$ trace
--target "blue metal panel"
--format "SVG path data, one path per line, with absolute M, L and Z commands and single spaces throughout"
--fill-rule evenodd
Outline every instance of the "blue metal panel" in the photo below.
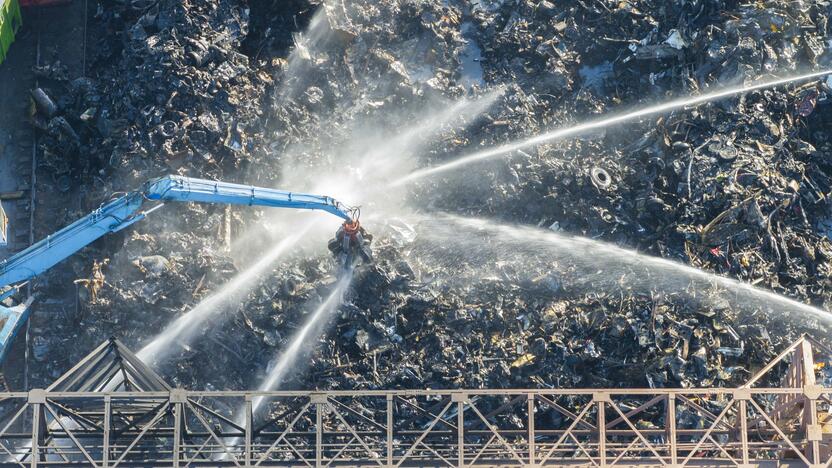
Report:
M 4 361 L 15 338 L 18 334 L 28 318 L 30 309 L 31 300 L 23 304 L 11 307 L 0 306 L 0 336 L 0 362 Z
M 0 263 L 0 287 L 27 280 L 42 273 L 104 235 L 121 229 L 143 218 L 143 216 L 134 214 L 142 204 L 143 198 L 140 193 L 132 193 L 111 201 L 95 211 Z
M 145 199 L 165 201 L 181 201 L 319 210 L 323 210 L 350 221 L 353 210 L 330 197 L 207 180 L 175 176 L 168 176 L 145 183 L 142 191 L 132 192 L 108 202 L 93 212 L 0 263 L 0 287 L 25 281 L 42 273 L 106 234 L 119 231 L 142 219 L 161 204 L 145 212 L 138 213 Z M 0 363 L 8 351 L 10 344 L 28 316 L 28 308 L 7 308 L 0 306 Z
M 176 176 L 167 176 L 148 183 L 145 192 L 147 198 L 155 200 L 186 201 L 227 204 L 318 210 L 326 211 L 349 221 L 352 217 L 347 213 L 350 209 L 331 197 L 301 193 L 209 180 Z

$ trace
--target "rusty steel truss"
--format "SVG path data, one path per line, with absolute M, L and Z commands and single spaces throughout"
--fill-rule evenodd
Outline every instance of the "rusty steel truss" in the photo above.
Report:
M 47 389 L 3 394 L 0 400 L 0 466 L 91 466 L 111 468 L 123 466 L 351 467 L 636 466 L 788 466 L 829 467 L 832 463 L 832 389 L 824 386 L 828 351 L 806 336 L 791 345 L 740 388 L 639 389 L 442 390 L 276 392 L 189 391 L 171 388 L 119 342 L 107 341 Z

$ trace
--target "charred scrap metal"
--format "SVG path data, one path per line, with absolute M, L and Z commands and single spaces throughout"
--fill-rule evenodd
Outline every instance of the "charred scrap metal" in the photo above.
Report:
M 773 1 L 750 4 L 713 0 L 599 0 L 370 1 L 344 2 L 237 0 L 104 1 L 90 24 L 99 40 L 90 43 L 89 76 L 68 80 L 58 64 L 42 70 L 41 87 L 32 91 L 32 123 L 40 130 L 38 178 L 45 191 L 66 195 L 41 200 L 36 229 L 44 235 L 93 208 L 112 193 L 168 172 L 274 186 L 287 169 L 286 149 L 301 148 L 308 168 L 338 164 L 331 142 L 349 141 L 358 121 L 392 134 L 408 130 L 419 108 L 506 88 L 495 104 L 464 128 L 449 125 L 421 154 L 421 164 L 436 164 L 463 153 L 622 109 L 693 94 L 767 74 L 777 76 L 829 67 L 829 3 Z M 804 332 L 826 343 L 830 326 L 816 316 L 786 316 L 766 308 L 741 309 L 728 290 L 696 284 L 696 292 L 630 287 L 628 279 L 646 271 L 598 272 L 557 261 L 481 249 L 479 257 L 452 246 L 500 242 L 499 236 L 474 236 L 461 230 L 453 243 L 442 245 L 421 233 L 433 222 L 403 219 L 373 221 L 374 262 L 358 269 L 343 304 L 304 362 L 280 387 L 328 389 L 725 386 L 738 384 Z M 471 168 L 477 178 L 451 172 L 407 187 L 412 206 L 527 225 L 596 239 L 741 280 L 828 310 L 832 303 L 832 212 L 827 198 L 832 190 L 830 84 L 822 79 L 745 94 L 517 152 Z M 173 207 L 119 237 L 93 245 L 34 284 L 40 297 L 78 297 L 47 320 L 33 319 L 34 361 L 29 365 L 33 382 L 49 382 L 103 340 L 115 335 L 135 350 L 234 277 L 279 238 L 265 228 L 266 211 L 190 205 Z M 197 323 L 199 340 L 180 344 L 158 366 L 173 385 L 195 388 L 252 389 L 335 283 L 331 256 L 303 247 L 274 263 L 236 303 L 224 304 L 215 322 Z M 316 14 L 324 14 L 323 34 L 303 33 Z M 233 243 L 243 237 L 251 248 L 241 255 Z

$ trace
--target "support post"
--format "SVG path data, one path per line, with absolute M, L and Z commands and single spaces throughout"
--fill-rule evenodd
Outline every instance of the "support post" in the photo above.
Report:
M 182 440 L 181 433 L 182 418 L 183 404 L 178 402 L 174 404 L 174 432 L 173 434 L 174 438 L 172 459 L 173 467 L 175 468 L 179 468 L 180 464 L 181 440 Z
M 104 398 L 104 417 L 103 426 L 104 428 L 102 454 L 102 468 L 109 468 L 110 446 L 111 418 L 112 404 L 110 395 L 106 395 Z
M 528 430 L 528 445 L 529 449 L 528 462 L 532 467 L 535 463 L 535 423 L 534 414 L 535 404 L 534 406 L 535 398 L 535 394 L 530 392 L 527 396 Z
M 43 407 L 46 403 L 46 392 L 42 389 L 33 389 L 29 391 L 27 403 L 32 406 L 33 412 L 32 426 L 31 455 L 31 468 L 36 468 L 40 461 L 40 452 L 41 442 L 47 429 L 42 416 L 43 411 Z
M 33 468 L 37 468 L 40 456 L 40 435 L 41 403 L 33 403 L 32 406 L 33 410 L 32 431 L 32 436 L 31 447 L 32 453 L 30 466 Z
M 250 468 L 252 460 L 252 443 L 253 411 L 253 404 L 250 396 L 246 396 L 245 401 L 245 444 L 244 451 L 245 467 Z
M 602 399 L 597 402 L 598 406 L 597 411 L 598 441 L 598 448 L 600 463 L 600 467 L 602 468 L 606 467 L 606 428 L 605 405 L 605 401 Z
M 749 460 L 750 456 L 749 453 L 748 436 L 747 413 L 747 400 L 739 400 L 739 412 L 738 417 L 740 421 L 740 434 L 741 452 L 742 464 L 745 466 L 749 466 Z
M 394 420 L 393 416 L 394 406 L 394 395 L 389 393 L 386 396 L 386 438 L 387 460 L 387 467 L 391 468 L 394 466 L 393 461 L 393 428 Z
M 666 401 L 666 430 L 670 448 L 670 453 L 671 465 L 678 466 L 678 454 L 676 424 L 676 408 L 675 401 L 676 399 L 674 394 L 668 394 Z
M 457 459 L 457 468 L 465 468 L 465 463 L 464 457 L 465 452 L 464 429 L 464 417 L 465 403 L 468 401 L 467 394 L 461 393 L 453 393 L 451 396 L 451 401 L 457 403 L 457 442 L 458 448 Z
M 458 414 L 457 418 L 458 428 L 458 468 L 465 468 L 464 457 L 464 451 L 465 447 L 464 436 L 464 402 L 457 402 Z
M 316 413 L 316 468 L 321 468 L 323 465 L 323 455 L 322 451 L 323 437 L 322 423 L 323 423 L 322 413 L 325 403 L 317 402 L 315 403 Z

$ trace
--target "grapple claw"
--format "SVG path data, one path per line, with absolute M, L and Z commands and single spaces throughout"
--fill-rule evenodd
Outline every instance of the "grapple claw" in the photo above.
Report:
M 365 231 L 356 218 L 356 220 L 345 221 L 337 231 L 334 238 L 330 241 L 328 247 L 335 257 L 341 269 L 345 270 L 350 270 L 363 263 L 371 263 L 373 260 L 370 244 L 373 236 Z

